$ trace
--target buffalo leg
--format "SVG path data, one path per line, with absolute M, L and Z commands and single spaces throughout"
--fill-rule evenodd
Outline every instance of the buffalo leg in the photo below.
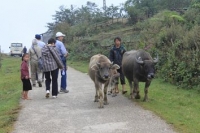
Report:
M 145 95 L 143 101 L 148 101 L 148 89 L 150 85 L 151 82 L 146 81 L 148 82 L 145 83 L 145 87 L 144 91 Z
M 103 108 L 103 94 L 104 96 L 103 92 L 104 84 L 100 84 L 99 86 L 101 87 L 98 88 L 99 96 L 99 105 L 100 103 L 99 108 Z
M 130 88 L 130 98 L 133 99 L 133 94 L 134 96 L 133 91 L 133 85 L 132 81 L 128 80 Z
M 99 100 L 98 101 L 99 97 L 98 94 L 98 90 L 99 86 L 95 84 L 95 89 L 96 91 L 95 98 L 94 102 L 98 102 Z
M 105 85 L 104 90 L 104 105 L 108 105 L 109 103 L 108 104 L 107 93 L 107 89 L 108 85 L 109 84 Z M 102 89 L 103 89 L 103 88 L 102 87 Z
M 134 89 L 135 99 L 140 99 L 139 88 L 139 83 L 137 79 L 135 79 L 134 82 Z

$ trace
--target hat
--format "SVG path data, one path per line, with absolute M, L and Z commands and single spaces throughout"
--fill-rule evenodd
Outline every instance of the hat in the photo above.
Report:
M 35 38 L 39 40 L 41 39 L 41 36 L 38 34 L 37 35 L 36 33 Z
M 60 36 L 64 37 L 66 35 L 60 32 L 57 32 L 56 35 L 56 37 L 62 37 Z

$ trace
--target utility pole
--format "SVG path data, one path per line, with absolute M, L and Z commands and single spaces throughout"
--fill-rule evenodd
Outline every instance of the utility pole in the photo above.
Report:
M 103 9 L 106 16 L 106 0 L 103 0 Z

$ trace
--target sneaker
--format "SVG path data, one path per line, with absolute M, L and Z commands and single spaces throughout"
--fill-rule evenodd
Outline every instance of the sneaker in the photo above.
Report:
M 38 82 L 39 87 L 42 87 L 42 83 L 40 82 Z
M 49 98 L 49 95 L 50 93 L 48 89 L 46 92 L 46 98 Z
M 60 92 L 67 93 L 69 92 L 69 90 L 65 90 L 61 89 Z
M 56 96 L 52 96 L 53 99 L 56 99 L 58 97 Z

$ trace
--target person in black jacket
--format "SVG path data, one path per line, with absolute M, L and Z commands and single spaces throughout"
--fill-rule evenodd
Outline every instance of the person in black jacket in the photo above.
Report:
M 120 73 L 120 80 L 122 87 L 122 94 L 124 94 L 128 92 L 125 89 L 125 79 L 124 75 L 122 71 L 122 61 L 123 55 L 126 51 L 123 45 L 121 45 L 121 39 L 120 37 L 116 37 L 114 40 L 114 44 L 115 43 L 111 50 L 110 49 L 110 54 L 109 58 L 112 63 L 113 61 L 113 64 L 116 64 L 120 66 L 120 69 L 116 70 Z M 118 86 L 117 84 L 116 88 L 117 94 L 119 91 Z

